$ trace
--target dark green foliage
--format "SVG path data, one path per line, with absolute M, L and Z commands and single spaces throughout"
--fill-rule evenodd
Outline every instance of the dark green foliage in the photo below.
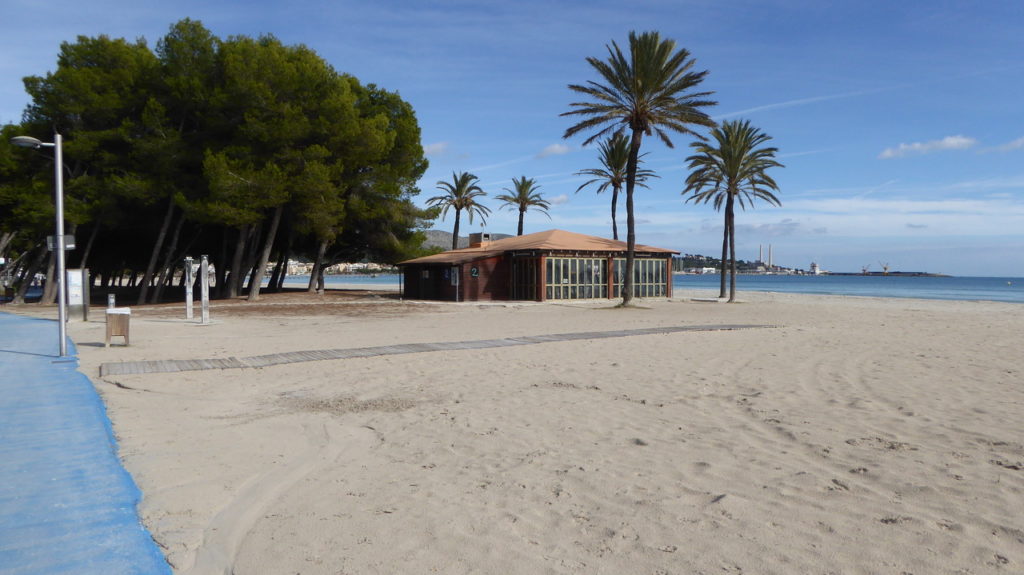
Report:
M 95 272 L 119 278 L 138 273 L 142 300 L 151 281 L 169 274 L 162 261 L 178 266 L 185 255 L 209 254 L 222 279 L 226 273 L 240 278 L 275 257 L 314 258 L 324 246 L 324 266 L 343 259 L 370 259 L 390 263 L 418 253 L 421 231 L 435 212 L 415 207 L 416 183 L 426 169 L 418 123 L 411 106 L 396 94 L 339 73 L 307 46 L 286 46 L 272 36 L 217 38 L 198 21 L 186 19 L 174 24 L 152 52 L 144 41 L 82 37 L 62 45 L 55 72 L 24 79 L 31 100 L 22 125 L 5 127 L 0 151 L 0 231 L 19 231 L 8 251 L 38 244 L 52 227 L 52 164 L 45 153 L 14 149 L 7 144 L 10 135 L 30 135 L 49 142 L 57 130 L 65 137 L 65 217 L 77 235 L 79 248 L 68 254 L 69 268 L 86 264 Z M 95 238 L 90 250 L 83 249 L 83 238 Z

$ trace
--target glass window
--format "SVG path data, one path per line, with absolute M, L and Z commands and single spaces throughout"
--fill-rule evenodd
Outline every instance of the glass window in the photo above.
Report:
M 600 298 L 607 297 L 607 261 L 603 258 L 567 258 L 549 257 L 547 266 L 551 272 L 546 279 L 545 286 L 548 299 L 561 299 Z

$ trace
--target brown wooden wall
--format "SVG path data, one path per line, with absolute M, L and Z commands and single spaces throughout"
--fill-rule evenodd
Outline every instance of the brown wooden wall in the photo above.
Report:
M 462 301 L 479 301 L 508 300 L 510 296 L 510 264 L 503 256 L 497 256 L 462 265 Z M 474 268 L 476 272 L 475 277 L 473 272 Z

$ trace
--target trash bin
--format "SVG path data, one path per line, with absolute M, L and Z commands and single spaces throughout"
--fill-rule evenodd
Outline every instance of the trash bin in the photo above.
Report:
M 106 308 L 106 333 L 105 346 L 109 348 L 112 336 L 120 336 L 124 337 L 125 345 L 129 345 L 130 308 Z

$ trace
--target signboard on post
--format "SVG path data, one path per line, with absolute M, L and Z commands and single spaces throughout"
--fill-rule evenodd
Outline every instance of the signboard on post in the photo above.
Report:
M 66 269 L 67 303 L 70 317 L 74 316 L 81 312 L 83 319 L 85 316 L 84 307 L 85 303 L 84 292 L 85 269 Z
M 63 237 L 63 242 L 64 250 L 74 250 L 76 246 L 74 236 L 66 234 L 61 237 Z M 55 251 L 56 247 L 56 243 L 55 238 L 57 237 L 52 235 L 47 237 L 47 247 L 48 251 Z

